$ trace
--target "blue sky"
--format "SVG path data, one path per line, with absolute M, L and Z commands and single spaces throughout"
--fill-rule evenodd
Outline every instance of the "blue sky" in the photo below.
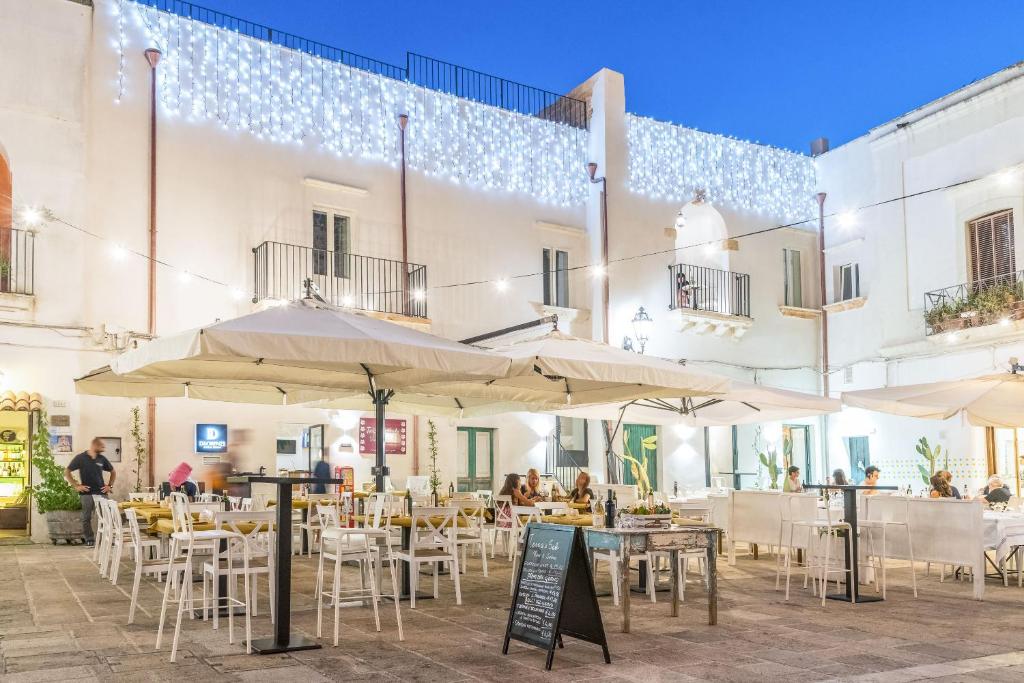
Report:
M 557 92 L 567 91 L 603 66 L 625 73 L 628 111 L 707 130 L 805 151 L 810 140 L 822 134 L 835 146 L 859 136 L 874 126 L 1024 58 L 1024 2 L 985 0 L 904 0 L 844 2 L 798 0 L 638 1 L 521 0 L 501 2 L 374 0 L 198 0 L 200 5 L 388 62 L 404 65 L 406 49 Z

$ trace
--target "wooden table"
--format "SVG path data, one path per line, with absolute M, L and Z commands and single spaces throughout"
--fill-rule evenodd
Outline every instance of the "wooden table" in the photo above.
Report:
M 276 510 L 277 542 L 277 571 L 275 591 L 276 620 L 273 638 L 256 639 L 251 642 L 252 650 L 258 654 L 272 654 L 300 650 L 318 649 L 322 647 L 317 641 L 290 632 L 291 569 L 292 549 L 292 486 L 296 484 L 342 484 L 345 480 L 332 478 L 326 479 L 303 477 L 237 476 L 228 478 L 229 483 L 271 483 L 277 486 Z
M 859 557 L 859 544 L 858 535 L 859 527 L 856 495 L 858 491 L 897 491 L 896 486 L 826 485 L 804 484 L 804 489 L 841 490 L 844 496 L 844 509 L 843 520 L 850 525 L 852 531 L 851 536 L 851 543 L 843 543 L 845 559 L 845 567 L 847 571 L 845 593 L 827 594 L 828 599 L 845 601 L 855 603 L 878 602 L 883 601 L 882 595 L 862 595 L 858 593 L 860 576 Z
M 675 526 L 668 529 L 589 528 L 584 530 L 589 550 L 599 549 L 612 550 L 618 552 L 620 564 L 619 579 L 621 583 L 620 600 L 622 611 L 622 632 L 630 633 L 630 578 L 629 563 L 632 554 L 644 554 L 649 551 L 668 551 L 672 553 L 671 566 L 671 616 L 678 616 L 679 597 L 678 592 L 679 566 L 675 556 L 679 551 L 706 550 L 707 557 L 708 624 L 717 625 L 717 572 L 716 568 L 717 544 L 720 529 L 708 526 Z

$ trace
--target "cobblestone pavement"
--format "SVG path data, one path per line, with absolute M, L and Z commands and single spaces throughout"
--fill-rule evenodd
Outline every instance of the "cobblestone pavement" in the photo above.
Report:
M 721 566 L 719 626 L 706 625 L 706 605 L 700 583 L 690 583 L 679 619 L 668 617 L 667 594 L 656 604 L 634 595 L 632 634 L 619 633 L 619 613 L 608 598 L 600 599 L 613 661 L 604 665 L 598 648 L 569 638 L 556 655 L 553 672 L 545 673 L 543 652 L 514 642 L 507 657 L 500 653 L 509 602 L 509 562 L 499 559 L 489 563 L 490 578 L 482 577 L 479 560 L 472 560 L 462 584 L 464 604 L 456 607 L 451 581 L 442 576 L 440 599 L 420 602 L 415 611 L 402 607 L 406 641 L 397 640 L 393 610 L 382 609 L 382 634 L 374 631 L 371 610 L 357 606 L 342 609 L 341 646 L 283 655 L 253 657 L 244 653 L 242 621 L 236 621 L 236 644 L 229 644 L 226 620 L 216 632 L 208 622 L 185 620 L 177 664 L 168 662 L 169 638 L 160 652 L 154 649 L 161 585 L 144 580 L 136 625 L 126 625 L 131 585 L 130 564 L 123 565 L 118 587 L 100 578 L 85 548 L 42 546 L 0 547 L 0 645 L 3 681 L 297 680 L 510 681 L 784 681 L 825 680 L 896 681 L 1022 681 L 1024 672 L 1024 590 L 989 581 L 985 602 L 972 601 L 970 584 L 924 576 L 919 567 L 920 598 L 912 598 L 907 568 L 891 570 L 888 602 L 854 606 L 832 601 L 824 608 L 794 582 L 793 598 L 788 604 L 774 588 L 774 557 L 740 557 L 736 567 Z M 313 599 L 315 560 L 300 559 L 293 566 L 293 629 L 315 636 L 316 618 Z M 259 616 L 252 620 L 256 637 L 271 634 L 264 584 Z M 608 589 L 607 573 L 598 575 L 599 589 Z M 330 615 L 326 612 L 325 635 L 330 633 Z

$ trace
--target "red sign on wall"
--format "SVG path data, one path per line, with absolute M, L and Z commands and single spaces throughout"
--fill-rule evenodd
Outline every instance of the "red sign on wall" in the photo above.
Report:
M 406 419 L 385 419 L 385 454 L 406 454 Z M 376 418 L 361 417 L 359 424 L 359 453 L 364 454 L 371 454 L 376 452 Z

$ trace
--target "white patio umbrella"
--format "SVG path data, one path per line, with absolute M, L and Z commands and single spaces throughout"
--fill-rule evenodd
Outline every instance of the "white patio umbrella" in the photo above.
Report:
M 1007 372 L 974 378 L 913 385 L 894 386 L 877 389 L 843 392 L 842 400 L 845 405 L 898 415 L 931 419 L 947 419 L 963 412 L 971 424 L 978 426 L 1013 428 L 1024 426 L 1024 375 Z
M 359 314 L 323 307 L 307 299 L 161 338 L 118 356 L 111 364 L 76 380 L 76 391 L 81 394 L 135 397 L 182 397 L 252 403 L 294 404 L 365 391 L 376 409 L 378 424 L 383 424 L 385 407 L 395 392 L 418 383 L 443 380 L 482 381 L 506 376 L 511 363 L 507 358 L 446 339 Z M 383 447 L 384 429 L 378 429 L 376 476 L 381 487 L 385 470 Z
M 837 412 L 842 408 L 839 400 L 801 392 L 767 387 L 732 379 L 730 388 L 722 394 L 696 398 L 660 399 L 642 399 L 625 403 L 610 403 L 555 411 L 560 416 L 666 425 L 682 424 L 694 427 L 738 425 L 800 418 Z
M 847 392 L 843 392 L 842 400 L 845 405 L 898 415 L 927 419 L 944 419 L 963 414 L 972 425 L 978 426 L 1013 429 L 1016 493 L 1020 495 L 1020 464 L 1017 428 L 1024 426 L 1024 375 L 1017 373 L 1018 368 L 1015 359 L 1011 359 L 1013 371 L 966 379 Z
M 510 359 L 511 367 L 504 378 L 482 382 L 427 382 L 416 387 L 416 393 L 438 396 L 456 397 L 462 400 L 482 399 L 518 405 L 530 410 L 553 410 L 573 406 L 633 400 L 643 398 L 704 396 L 722 393 L 732 385 L 728 378 L 694 370 L 682 364 L 652 356 L 641 355 L 599 342 L 570 336 L 555 330 L 537 338 L 492 348 L 495 354 Z

